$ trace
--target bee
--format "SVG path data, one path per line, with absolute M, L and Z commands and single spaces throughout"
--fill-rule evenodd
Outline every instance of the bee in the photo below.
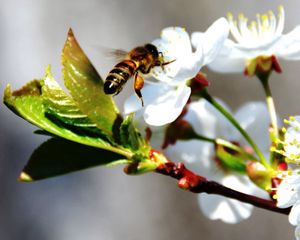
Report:
M 124 54 L 122 50 L 118 50 L 114 53 L 117 55 L 125 55 L 124 59 L 116 65 L 114 67 L 108 74 L 105 81 L 104 86 L 104 90 L 105 94 L 112 94 L 116 95 L 120 93 L 124 86 L 127 81 L 134 75 L 134 89 L 136 94 L 141 101 L 143 107 L 144 105 L 143 98 L 141 93 L 144 83 L 144 78 L 139 74 L 148 74 L 153 67 L 160 66 L 164 71 L 164 65 L 170 64 L 174 61 L 164 62 L 162 52 L 159 52 L 157 48 L 152 44 L 148 43 L 143 46 L 136 47 L 129 52 Z

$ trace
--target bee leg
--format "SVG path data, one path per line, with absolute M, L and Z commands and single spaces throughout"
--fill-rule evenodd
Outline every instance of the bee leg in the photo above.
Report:
M 163 61 L 164 57 L 162 52 L 159 52 L 159 53 L 161 60 L 159 60 L 159 64 L 158 64 L 162 69 L 165 73 L 165 67 L 164 66 L 169 64 L 175 61 L 176 61 L 176 59 L 166 62 Z
M 158 65 L 161 67 L 164 72 L 165 72 L 165 70 L 163 62 L 164 57 L 162 52 L 159 52 L 160 58 L 158 61 Z
M 144 84 L 144 79 L 139 75 L 137 74 L 139 73 L 136 73 L 134 78 L 135 78 L 134 84 L 134 88 L 135 92 L 140 100 L 141 100 L 142 105 L 144 108 L 144 104 L 142 95 L 140 90 L 143 88 Z

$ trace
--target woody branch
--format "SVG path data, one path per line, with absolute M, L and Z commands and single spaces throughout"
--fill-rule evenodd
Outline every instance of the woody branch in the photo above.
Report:
M 170 161 L 168 163 L 162 164 L 157 168 L 156 172 L 165 175 L 169 176 L 178 180 L 178 186 L 183 189 L 188 190 L 194 193 L 199 193 L 216 194 L 241 201 L 242 202 L 248 203 L 260 208 L 288 215 L 291 209 L 289 208 L 278 208 L 275 201 L 269 200 L 264 199 L 233 190 L 222 185 L 216 182 L 207 180 L 207 179 L 201 176 L 197 175 L 185 167 L 183 163 L 176 164 Z

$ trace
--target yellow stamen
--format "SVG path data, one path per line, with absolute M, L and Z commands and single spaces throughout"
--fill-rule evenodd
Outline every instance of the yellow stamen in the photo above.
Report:
M 295 117 L 294 116 L 290 116 L 289 119 L 291 121 L 295 121 Z

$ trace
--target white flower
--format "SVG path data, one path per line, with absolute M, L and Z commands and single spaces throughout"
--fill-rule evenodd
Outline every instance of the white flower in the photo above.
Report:
M 281 173 L 283 179 L 279 186 L 278 187 L 276 195 L 277 197 L 277 206 L 281 208 L 283 208 L 292 207 L 291 211 L 289 215 L 289 221 L 292 225 L 297 226 L 295 230 L 295 236 L 297 240 L 300 240 L 300 169 L 294 169 L 296 170 L 286 172 L 282 174 Z
M 278 187 L 276 195 L 277 197 L 277 207 L 283 208 L 292 207 L 291 211 L 289 215 L 289 221 L 292 225 L 297 226 L 295 230 L 295 235 L 296 239 L 300 240 L 300 168 L 284 172 L 279 175 L 283 179 Z M 276 151 L 287 157 L 285 161 L 295 163 L 290 165 L 291 167 L 295 167 L 295 164 L 300 165 L 300 116 L 296 116 L 290 118 L 284 122 L 290 126 L 286 129 L 282 129 L 285 130 L 284 141 L 280 142 L 284 145 L 284 150 L 280 150 Z
M 289 126 L 286 130 L 284 137 L 283 146 L 284 144 L 284 151 L 279 151 L 279 153 L 281 153 L 285 156 L 286 156 L 288 161 L 298 164 L 300 164 L 300 116 L 296 116 L 294 117 L 290 117 L 289 120 L 285 120 L 285 123 L 289 124 Z
M 223 48 L 216 59 L 209 65 L 209 68 L 218 72 L 243 72 L 248 62 L 253 59 L 260 56 L 270 56 L 274 55 L 276 58 L 280 58 L 288 60 L 300 60 L 300 26 L 298 26 L 293 30 L 287 34 L 282 34 L 284 26 L 284 10 L 282 6 L 279 6 L 278 21 L 276 21 L 276 18 L 273 12 L 271 11 L 264 15 L 257 14 L 257 20 L 248 24 L 248 19 L 241 15 L 239 17 L 239 23 L 237 24 L 233 19 L 232 15 L 229 15 L 229 21 L 231 33 L 236 42 L 229 39 L 226 40 Z
M 191 40 L 197 44 L 193 52 L 191 42 L 189 35 L 184 29 L 179 27 L 170 27 L 163 30 L 161 34 L 161 38 L 153 41 L 153 43 L 163 55 L 165 62 L 176 60 L 169 64 L 165 65 L 165 72 L 160 67 L 155 67 L 152 74 L 158 81 L 158 83 L 146 84 L 141 91 L 144 99 L 144 118 L 148 125 L 159 126 L 164 125 L 173 121 L 178 117 L 189 98 L 192 90 L 186 85 L 186 81 L 191 79 L 197 75 L 203 65 L 210 63 L 215 57 L 222 46 L 229 33 L 229 27 L 226 19 L 220 18 L 212 24 L 212 26 L 202 35 L 201 39 Z M 142 109 L 140 102 L 134 95 L 126 100 L 124 107 L 125 115 Z
M 220 167 L 214 159 L 215 153 L 213 144 L 196 140 L 189 141 L 179 141 L 173 146 L 166 148 L 166 156 L 173 161 L 183 161 L 193 170 L 210 180 L 216 181 L 226 186 L 242 192 L 254 195 L 259 195 L 267 198 L 267 194 L 252 183 L 246 176 L 232 175 L 227 175 Z M 243 146 L 247 144 L 243 138 L 230 123 L 205 100 L 200 101 L 189 104 L 189 110 L 185 119 L 192 124 L 196 132 L 201 135 L 213 138 L 217 137 L 238 142 Z M 244 219 L 248 218 L 251 214 L 253 206 L 231 199 L 226 198 L 222 196 L 215 195 L 199 194 L 198 199 L 200 207 L 205 215 L 211 219 L 219 219 L 227 223 L 236 223 Z M 259 145 L 263 152 L 267 153 L 269 148 L 268 128 L 269 124 L 269 118 L 266 105 L 260 102 L 253 102 L 245 105 L 237 111 L 234 115 L 241 125 Z

